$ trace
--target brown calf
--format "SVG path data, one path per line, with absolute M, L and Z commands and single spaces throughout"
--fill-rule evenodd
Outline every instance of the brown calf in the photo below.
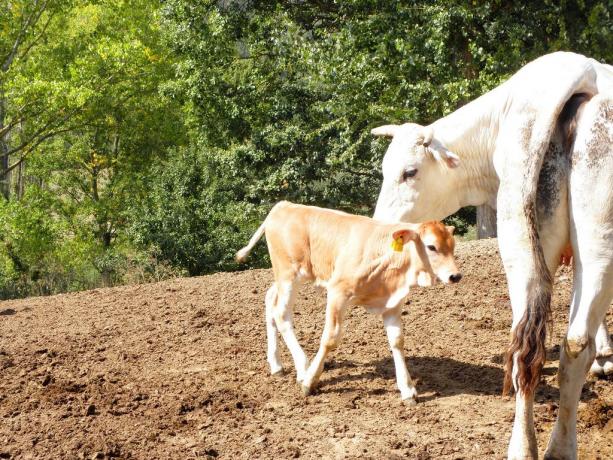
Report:
M 281 334 L 290 351 L 304 392 L 308 395 L 316 385 L 322 371 L 326 354 L 338 345 L 346 305 L 364 305 L 370 312 L 382 314 L 396 369 L 397 384 L 401 392 L 402 399 L 412 404 L 416 402 L 417 393 L 404 361 L 402 324 L 400 320 L 402 305 L 412 285 L 431 286 L 434 281 L 434 272 L 444 283 L 460 281 L 461 276 L 458 272 L 453 255 L 454 248 L 453 227 L 445 227 L 441 222 L 430 222 L 419 225 L 386 223 L 337 211 L 280 201 L 272 210 L 246 246 L 237 253 L 237 261 L 243 261 L 265 231 L 275 279 L 266 296 L 266 319 L 268 342 L 268 360 L 272 375 L 281 371 L 277 331 Z M 327 289 L 326 321 L 319 350 L 309 367 L 304 353 L 297 340 L 293 329 L 292 308 L 297 285 L 303 281 L 311 281 Z

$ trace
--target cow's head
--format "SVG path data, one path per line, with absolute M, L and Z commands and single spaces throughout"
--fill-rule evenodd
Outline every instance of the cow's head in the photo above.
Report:
M 453 213 L 460 207 L 454 193 L 454 186 L 447 174 L 459 165 L 459 158 L 435 138 L 432 128 L 411 123 L 400 125 L 386 125 L 373 129 L 371 133 L 377 136 L 390 136 L 392 140 L 383 160 L 383 185 L 378 199 L 374 217 L 378 220 L 419 222 L 430 219 L 441 219 Z
M 441 221 L 431 221 L 420 224 L 418 232 L 424 247 L 428 259 L 433 272 L 442 282 L 446 284 L 459 282 L 462 276 L 457 267 L 454 254 L 455 244 L 453 233 L 455 229 L 453 226 L 445 226 Z

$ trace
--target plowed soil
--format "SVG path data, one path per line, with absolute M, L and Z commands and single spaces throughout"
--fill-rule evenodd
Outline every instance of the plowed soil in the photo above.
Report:
M 394 368 L 381 319 L 356 307 L 348 312 L 343 341 L 329 359 L 316 394 L 305 398 L 296 383 L 289 353 L 283 347 L 284 376 L 270 376 L 265 358 L 264 296 L 272 278 L 270 270 L 254 270 L 107 289 L 0 303 L 0 458 L 161 458 L 416 458 L 421 459 L 504 458 L 515 408 L 511 398 L 501 396 L 503 378 L 502 355 L 508 342 L 511 314 L 507 288 L 495 240 L 459 243 L 457 252 L 464 279 L 457 285 L 414 290 L 404 310 L 405 346 L 410 373 L 416 380 L 421 402 L 415 407 L 404 407 L 395 385 Z M 579 405 L 579 457 L 613 459 L 613 378 L 587 382 Z M 548 364 L 536 398 L 535 412 L 541 456 L 557 413 L 559 393 L 556 378 L 560 342 L 567 320 L 572 273 L 565 268 L 558 271 L 553 306 L 554 328 L 549 340 Z M 311 358 L 318 346 L 324 315 L 324 293 L 306 285 L 299 294 L 295 316 L 297 335 Z M 608 322 L 613 326 L 613 309 L 609 309 Z

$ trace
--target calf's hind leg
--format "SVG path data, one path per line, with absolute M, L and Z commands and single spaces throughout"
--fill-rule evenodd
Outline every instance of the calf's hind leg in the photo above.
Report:
M 308 361 L 306 356 L 296 337 L 293 326 L 293 313 L 292 309 L 295 292 L 295 281 L 285 281 L 283 282 L 276 282 L 277 296 L 276 304 L 272 308 L 272 315 L 275 324 L 290 352 L 292 356 L 296 370 L 297 376 L 297 381 L 303 381 Z
M 272 375 L 274 375 L 282 371 L 283 369 L 280 359 L 280 354 L 278 340 L 278 331 L 274 317 L 274 310 L 277 300 L 277 288 L 275 283 L 268 289 L 265 300 L 265 318 L 267 334 L 267 359 Z
M 608 329 L 607 328 L 606 319 L 603 319 L 596 335 L 596 357 L 590 369 L 590 373 L 596 376 L 604 376 L 613 374 L 613 343 L 610 338 Z

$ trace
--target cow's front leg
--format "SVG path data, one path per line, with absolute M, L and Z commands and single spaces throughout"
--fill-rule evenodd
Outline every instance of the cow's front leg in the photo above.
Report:
M 313 390 L 318 382 L 323 369 L 325 358 L 330 351 L 337 347 L 340 340 L 342 329 L 342 321 L 347 300 L 345 296 L 341 293 L 329 288 L 328 293 L 326 312 L 325 324 L 321 339 L 319 350 L 310 365 L 302 382 L 302 390 L 305 395 L 309 395 Z
M 595 376 L 605 376 L 613 374 L 613 341 L 611 341 L 607 327 L 606 320 L 604 318 L 598 329 L 595 340 L 596 350 L 596 357 L 590 369 L 590 373 Z
M 417 392 L 414 384 L 408 371 L 404 355 L 404 346 L 403 325 L 401 319 L 401 307 L 399 306 L 392 310 L 386 311 L 383 315 L 383 319 L 395 366 L 397 385 L 401 393 L 402 400 L 409 405 L 415 405 L 417 401 Z

